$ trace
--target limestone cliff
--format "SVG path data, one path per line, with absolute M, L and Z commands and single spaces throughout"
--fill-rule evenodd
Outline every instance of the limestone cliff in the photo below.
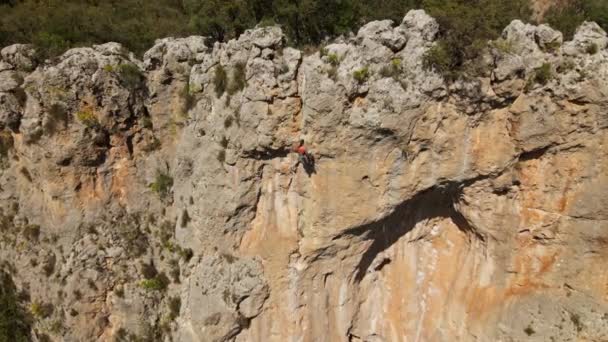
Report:
M 282 31 L 276 27 L 250 29 L 237 40 L 209 45 L 203 37 L 159 40 L 140 60 L 116 43 L 70 50 L 56 60 L 37 61 L 31 47 L 17 44 L 0 50 L 0 262 L 22 293 L 31 315 L 34 341 L 500 341 L 608 341 L 608 145 L 608 36 L 594 23 L 583 24 L 572 41 L 562 42 L 562 35 L 548 27 L 512 22 L 486 55 L 479 78 L 447 83 L 437 73 L 423 69 L 423 56 L 435 41 L 439 25 L 422 11 L 410 11 L 396 27 L 391 21 L 376 21 L 310 55 L 286 46 Z M 302 137 L 316 158 L 315 172 L 308 174 L 289 150 Z

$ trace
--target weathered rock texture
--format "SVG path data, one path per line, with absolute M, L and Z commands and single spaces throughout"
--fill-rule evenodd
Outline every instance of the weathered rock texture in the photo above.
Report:
M 411 11 L 397 27 L 390 21 L 371 22 L 355 34 L 308 56 L 286 45 L 279 27 L 256 28 L 225 44 L 206 45 L 204 37 L 160 40 L 140 61 L 115 43 L 70 50 L 57 60 L 39 64 L 29 46 L 9 46 L 0 52 L 0 159 L 1 236 L 0 258 L 19 288 L 28 293 L 35 319 L 33 336 L 58 341 L 126 341 L 144 337 L 159 341 L 608 341 L 608 73 L 608 36 L 594 23 L 584 23 L 572 41 L 562 42 L 562 35 L 546 26 L 530 26 L 514 20 L 487 55 L 482 78 L 447 84 L 440 75 L 422 68 L 423 56 L 435 41 L 439 25 L 422 11 Z M 289 149 L 303 137 L 316 158 L 316 172 L 307 174 Z

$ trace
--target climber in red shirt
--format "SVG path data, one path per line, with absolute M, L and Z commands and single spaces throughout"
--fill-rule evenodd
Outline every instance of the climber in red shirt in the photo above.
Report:
M 300 162 L 308 174 L 315 173 L 314 164 L 314 160 L 311 154 L 309 153 L 304 145 L 304 141 L 305 140 L 301 139 L 298 146 L 293 148 L 294 152 L 298 153 L 298 161 L 294 167 L 295 170 Z

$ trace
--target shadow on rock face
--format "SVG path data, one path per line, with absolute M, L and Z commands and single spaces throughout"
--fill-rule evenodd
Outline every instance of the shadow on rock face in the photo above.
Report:
M 365 275 L 378 255 L 388 249 L 402 237 L 413 229 L 420 222 L 435 218 L 450 218 L 461 231 L 475 234 L 478 238 L 483 239 L 469 224 L 463 216 L 456 210 L 454 205 L 457 201 L 460 194 L 460 188 L 458 184 L 449 184 L 444 187 L 435 187 L 420 193 L 398 206 L 393 213 L 378 221 L 352 229 L 346 235 L 362 236 L 366 240 L 373 240 L 373 242 L 360 259 L 355 271 L 355 282 L 361 282 Z

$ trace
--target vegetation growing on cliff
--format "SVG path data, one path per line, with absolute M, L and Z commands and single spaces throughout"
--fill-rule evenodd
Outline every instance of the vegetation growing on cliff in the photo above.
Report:
M 29 321 L 23 308 L 20 304 L 18 300 L 15 286 L 9 274 L 2 271 L 0 271 L 0 342 L 24 342 L 30 340 L 29 335 L 30 328 L 29 325 Z
M 608 2 L 604 0 L 574 0 L 569 2 L 567 6 L 556 5 L 547 12 L 545 19 L 548 24 L 554 28 L 559 30 L 564 34 L 564 38 L 568 40 L 572 38 L 577 27 L 584 21 L 593 21 L 597 23 L 606 30 L 608 30 Z
M 259 25 L 280 24 L 287 36 L 289 44 L 297 46 L 319 45 L 327 38 L 354 31 L 370 20 L 390 18 L 398 24 L 409 9 L 422 8 L 437 19 L 441 27 L 440 42 L 429 57 L 428 64 L 450 77 L 457 76 L 464 70 L 477 64 L 476 60 L 488 40 L 496 39 L 504 27 L 514 18 L 530 21 L 530 0 L 386 0 L 382 1 L 346 0 L 160 0 L 151 1 L 131 0 L 88 1 L 72 0 L 0 0 L 0 46 L 16 43 L 31 43 L 36 45 L 43 58 L 55 56 L 72 47 L 115 41 L 123 44 L 132 51 L 141 54 L 152 46 L 155 39 L 170 36 L 204 35 L 215 41 L 224 41 L 237 37 L 247 29 Z M 576 27 L 584 20 L 593 20 L 608 30 L 608 2 L 601 0 L 571 0 L 568 6 L 553 7 L 544 17 L 547 22 L 571 37 Z

